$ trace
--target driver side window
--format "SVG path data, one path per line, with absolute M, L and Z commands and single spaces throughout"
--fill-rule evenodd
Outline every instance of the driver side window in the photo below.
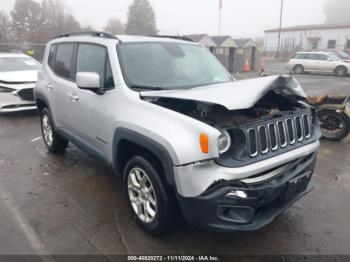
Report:
M 94 72 L 98 74 L 100 78 L 101 87 L 108 90 L 114 88 L 114 82 L 110 66 L 107 49 L 106 47 L 98 45 L 81 43 L 78 46 L 76 68 L 76 73 L 81 72 Z

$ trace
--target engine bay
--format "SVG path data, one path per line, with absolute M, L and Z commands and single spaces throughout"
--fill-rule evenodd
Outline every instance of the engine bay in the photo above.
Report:
M 296 111 L 302 110 L 309 107 L 303 100 L 298 97 L 292 96 L 287 96 L 277 93 L 273 90 L 271 90 L 251 108 L 238 110 L 229 110 L 223 106 L 216 104 L 212 104 L 198 101 L 170 98 L 157 98 L 147 99 L 148 101 L 158 105 L 183 114 L 203 122 L 209 125 L 220 128 L 236 127 L 258 121 L 271 120 L 271 119 L 291 114 Z

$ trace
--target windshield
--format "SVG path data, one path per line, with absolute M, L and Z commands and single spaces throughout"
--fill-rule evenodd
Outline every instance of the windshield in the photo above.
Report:
M 125 80 L 129 87 L 145 87 L 163 89 L 185 89 L 218 83 L 233 81 L 233 79 L 220 62 L 204 47 L 198 45 L 166 42 L 141 42 L 139 43 L 123 43 L 118 46 L 118 53 L 123 73 Z
M 349 54 L 346 53 L 342 51 L 338 51 L 338 55 L 343 59 L 349 59 L 350 58 Z
M 0 57 L 0 72 L 22 71 L 33 70 L 37 70 L 39 65 L 37 61 L 30 57 Z

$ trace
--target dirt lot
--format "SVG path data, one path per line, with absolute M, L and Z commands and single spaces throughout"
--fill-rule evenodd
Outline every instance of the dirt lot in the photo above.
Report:
M 128 211 L 120 179 L 112 174 L 101 162 L 83 152 L 71 144 L 65 155 L 49 155 L 40 136 L 39 118 L 36 112 L 3 115 L 0 118 L 0 254 L 101 254 L 105 255 L 118 254 L 209 254 L 213 255 L 232 254 L 309 254 L 350 255 L 350 229 L 349 225 L 350 207 L 350 138 L 338 143 L 322 141 L 315 173 L 316 188 L 272 223 L 263 229 L 254 233 L 224 234 L 200 232 L 184 226 L 161 238 L 152 237 L 144 233 L 137 227 Z M 338 78 L 331 76 L 322 76 L 307 75 L 298 78 L 310 94 L 327 90 L 350 93 L 350 78 Z

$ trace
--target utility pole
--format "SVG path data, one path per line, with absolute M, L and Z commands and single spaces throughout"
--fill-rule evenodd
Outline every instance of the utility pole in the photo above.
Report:
M 220 37 L 221 33 L 221 18 L 222 4 L 222 0 L 219 0 L 219 4 L 218 17 L 218 34 Z
M 281 36 L 282 26 L 283 10 L 284 0 L 281 0 L 281 4 L 280 17 L 279 29 L 278 40 L 278 44 L 276 57 L 278 57 L 280 54 L 280 50 Z

